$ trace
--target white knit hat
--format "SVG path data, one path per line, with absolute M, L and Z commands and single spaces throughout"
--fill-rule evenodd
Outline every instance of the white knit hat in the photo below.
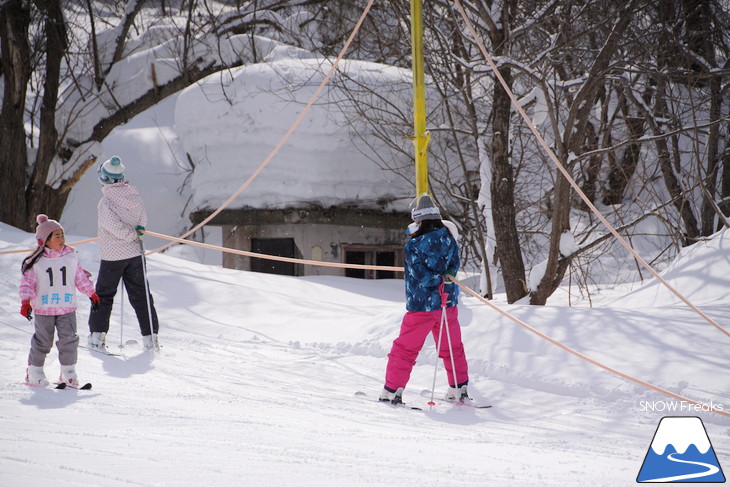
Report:
M 439 210 L 435 205 L 429 195 L 423 194 L 418 198 L 417 207 L 411 210 L 411 215 L 414 222 L 419 222 L 425 220 L 441 220 L 441 215 Z
M 122 163 L 121 158 L 117 156 L 113 156 L 102 164 L 99 168 L 98 172 L 99 176 L 99 182 L 103 184 L 111 184 L 124 181 L 124 175 L 125 167 Z

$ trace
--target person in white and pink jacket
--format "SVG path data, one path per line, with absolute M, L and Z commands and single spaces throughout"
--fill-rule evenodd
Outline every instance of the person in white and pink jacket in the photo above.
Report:
M 100 299 L 99 307 L 91 312 L 89 318 L 90 333 L 88 342 L 89 348 L 106 351 L 106 335 L 109 330 L 109 322 L 115 297 L 120 280 L 124 283 L 129 301 L 136 313 L 145 349 L 154 350 L 159 348 L 158 336 L 159 322 L 153 299 L 145 279 L 146 275 L 140 238 L 147 222 L 147 215 L 139 193 L 135 187 L 127 183 L 124 175 L 125 167 L 118 156 L 113 156 L 98 168 L 99 180 L 101 184 L 102 197 L 98 205 L 98 244 L 101 261 L 96 287 L 96 291 Z
M 75 368 L 77 362 L 79 338 L 77 334 L 76 309 L 76 289 L 89 296 L 92 302 L 92 308 L 98 304 L 99 300 L 88 272 L 84 270 L 74 249 L 65 245 L 65 237 L 63 228 L 57 221 L 50 219 L 43 213 L 37 216 L 38 227 L 36 231 L 37 249 L 23 261 L 21 269 L 22 275 L 19 293 L 21 301 L 21 314 L 29 320 L 33 319 L 31 312 L 35 311 L 35 332 L 31 340 L 26 379 L 28 384 L 44 387 L 50 385 L 43 371 L 46 357 L 52 348 L 55 332 L 58 332 L 57 348 L 59 361 L 61 366 L 60 381 L 74 387 L 78 387 L 78 379 Z

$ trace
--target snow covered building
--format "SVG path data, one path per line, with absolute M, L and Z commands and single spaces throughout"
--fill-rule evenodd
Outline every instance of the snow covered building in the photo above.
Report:
M 240 195 L 208 224 L 222 227 L 223 246 L 259 253 L 330 262 L 402 266 L 406 227 L 410 222 L 408 208 L 414 196 L 413 184 L 406 177 L 384 170 L 357 147 L 350 132 L 352 128 L 336 99 L 344 99 L 335 86 L 326 90 L 282 148 Z M 192 199 L 191 222 L 198 224 L 236 192 L 267 158 L 300 114 L 329 67 L 322 59 L 293 59 L 286 54 L 279 59 L 273 52 L 265 62 L 214 75 L 182 92 L 176 103 L 175 123 L 183 148 L 195 166 L 190 179 Z M 227 254 L 223 258 L 223 267 L 291 275 L 336 275 L 371 278 L 401 278 L 390 271 L 368 271 L 296 264 Z M 410 74 L 395 68 L 359 61 L 347 61 L 347 77 L 371 84 L 402 84 L 406 101 L 410 91 Z M 373 138 L 368 147 L 378 146 L 378 141 Z M 402 160 L 402 165 L 407 168 L 412 161 Z M 386 157 L 408 157 L 386 153 Z

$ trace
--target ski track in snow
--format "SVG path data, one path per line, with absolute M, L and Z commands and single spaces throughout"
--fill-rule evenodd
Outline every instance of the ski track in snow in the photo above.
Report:
M 448 485 L 451 479 L 460 482 L 481 482 L 486 478 L 508 482 L 518 476 L 522 463 L 517 451 L 530 456 L 536 442 L 556 457 L 561 449 L 570 449 L 569 442 L 549 438 L 566 432 L 544 426 L 542 440 L 533 428 L 518 428 L 490 417 L 491 412 L 475 413 L 450 407 L 424 412 L 391 409 L 358 402 L 349 384 L 378 381 L 358 359 L 319 356 L 308 350 L 290 350 L 255 342 L 228 345 L 228 353 L 244 357 L 235 370 L 228 369 L 223 359 L 217 368 L 204 358 L 219 351 L 214 347 L 189 348 L 184 352 L 166 350 L 150 359 L 148 352 L 130 356 L 122 362 L 141 373 L 133 383 L 125 377 L 96 381 L 104 392 L 60 391 L 42 390 L 28 398 L 20 398 L 21 405 L 36 407 L 40 423 L 3 431 L 3 445 L 14 436 L 20 451 L 41 448 L 59 464 L 46 481 L 53 483 L 58 476 L 72 478 L 73 482 L 107 485 L 160 485 L 159 478 L 180 485 L 197 485 L 215 478 L 232 480 L 241 477 L 255 485 L 313 485 L 336 481 L 354 485 L 372 484 L 373 471 L 387 478 L 395 477 L 404 485 L 414 485 L 423 478 L 439 479 Z M 597 450 L 581 458 L 556 458 L 559 463 L 579 468 L 580 462 L 596 461 L 595 455 L 610 455 L 610 450 Z M 66 417 L 63 426 L 47 436 L 56 412 L 78 411 Z M 103 357 L 98 363 L 112 375 L 121 365 L 116 357 Z M 27 461 L 21 468 L 30 472 L 45 467 L 49 461 Z M 463 430 L 488 425 L 477 438 Z M 3 455 L 3 464 L 20 462 L 18 456 Z M 145 380 L 149 374 L 167 377 L 165 381 Z M 364 360 L 373 366 L 382 368 L 382 360 Z M 40 429 L 34 442 L 21 439 L 25 436 L 34 437 L 34 429 Z M 422 456 L 417 468 L 413 468 L 412 456 Z M 498 461 L 501 471 L 493 471 L 492 461 Z M 191 366 L 190 362 L 207 364 L 205 368 Z M 26 396 L 26 390 L 20 389 L 14 396 Z M 407 400 L 419 401 L 413 393 Z M 266 363 L 265 371 L 255 364 Z M 34 474 L 34 482 L 43 483 Z

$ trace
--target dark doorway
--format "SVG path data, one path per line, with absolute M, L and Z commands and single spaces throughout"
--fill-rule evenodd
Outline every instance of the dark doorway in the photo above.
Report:
M 269 238 L 263 239 L 251 238 L 251 250 L 255 253 L 291 258 L 295 257 L 295 244 L 293 238 Z M 251 258 L 251 270 L 255 272 L 294 276 L 295 275 L 295 264 L 291 262 L 284 262 L 272 260 L 256 258 Z
M 350 264 L 354 264 L 361 265 L 365 264 L 366 252 L 360 251 L 347 251 L 345 257 L 345 263 Z M 367 270 L 361 269 L 356 269 L 346 268 L 345 273 L 346 277 L 359 278 L 365 278 Z

